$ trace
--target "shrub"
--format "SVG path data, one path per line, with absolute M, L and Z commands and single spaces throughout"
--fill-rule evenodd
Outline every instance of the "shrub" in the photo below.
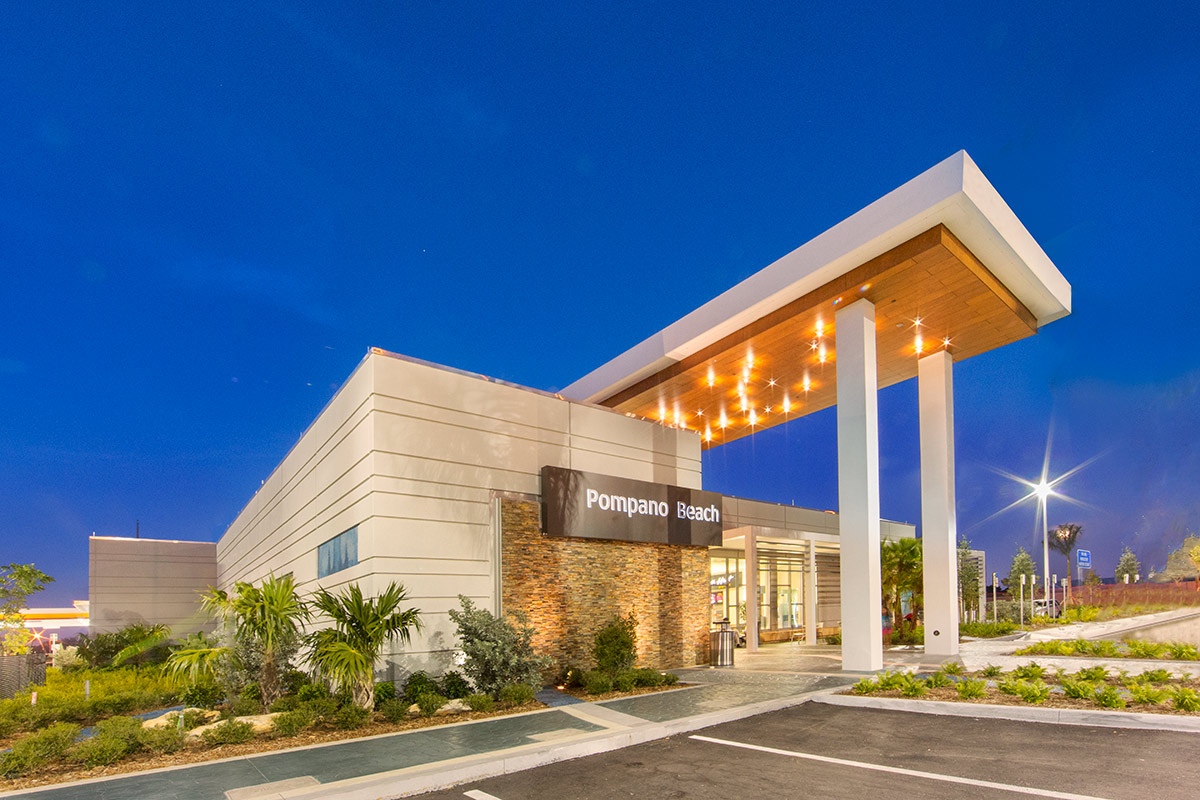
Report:
M 1179 687 L 1175 691 L 1172 697 L 1172 705 L 1178 710 L 1191 712 L 1200 711 L 1200 696 L 1195 689 L 1184 687 Z
M 1145 705 L 1158 705 L 1165 701 L 1168 695 L 1166 690 L 1147 683 L 1134 683 L 1128 686 L 1132 702 Z
M 925 681 L 915 678 L 910 675 L 906 675 L 904 680 L 900 686 L 900 693 L 906 697 L 918 697 L 924 695 L 927 689 Z
M 1045 668 L 1035 662 L 1030 662 L 1029 664 L 1021 665 L 1014 668 L 1012 672 L 1014 677 L 1027 680 L 1043 678 L 1045 674 Z
M 1062 677 L 1059 682 L 1063 690 L 1066 697 L 1074 699 L 1088 699 L 1094 696 L 1096 688 L 1091 682 L 1084 680 L 1076 680 L 1066 677 Z
M 960 623 L 959 628 L 960 635 L 978 638 L 992 638 L 1007 635 L 1014 632 L 1018 626 L 1013 622 L 1002 620 L 997 622 L 966 622 Z
M 200 735 L 204 743 L 211 747 L 244 743 L 253 739 L 255 735 L 251 723 L 231 719 L 227 720 L 204 731 Z
M 421 695 L 429 693 L 438 693 L 439 688 L 436 683 L 428 674 L 423 671 L 416 671 L 407 678 L 404 689 L 404 696 L 410 703 L 416 703 Z
M 239 694 L 240 698 L 252 700 L 261 704 L 262 698 L 262 691 L 259 682 L 250 682 L 244 686 Z
M 941 666 L 941 671 L 948 675 L 953 675 L 957 676 L 962 674 L 963 670 L 963 667 L 961 663 L 953 662 L 946 662 Z
M 349 703 L 341 707 L 334 716 L 334 721 L 337 727 L 346 730 L 357 729 L 368 725 L 372 718 L 372 711 L 363 708 L 353 703 Z
M 679 676 L 673 673 L 667 672 L 661 674 L 662 684 L 660 685 L 673 686 L 679 683 Z
M 997 686 L 998 690 L 1002 693 L 1015 696 L 1020 694 L 1020 687 L 1024 682 L 1014 677 L 1007 677 L 1000 681 Z
M 448 671 L 442 678 L 440 682 L 440 693 L 451 699 L 459 699 L 464 698 L 472 692 L 469 683 L 461 674 L 456 671 Z
M 6 738 L 12 735 L 19 727 L 19 723 L 15 716 L 6 711 L 0 715 L 0 739 Z
M 490 712 L 494 707 L 494 700 L 490 695 L 481 693 L 471 693 L 464 699 L 471 711 L 477 712 Z
M 1167 651 L 1166 647 L 1163 643 L 1135 640 L 1127 640 L 1124 642 L 1130 657 L 1142 659 L 1160 659 Z
M 536 693 L 534 687 L 528 684 L 520 683 L 516 683 L 504 687 L 500 690 L 498 698 L 502 703 L 512 706 L 521 706 L 529 703 L 533 701 Z
M 395 697 L 384 701 L 380 706 L 379 710 L 386 720 L 393 723 L 398 723 L 406 718 L 410 704 L 404 699 Z
M 842 639 L 841 634 L 829 634 L 824 637 L 825 643 L 829 645 L 842 645 Z
M 376 683 L 375 687 L 374 696 L 376 709 L 380 708 L 382 704 L 388 700 L 395 698 L 397 695 L 395 684 L 389 681 Z
M 1172 676 L 1169 670 L 1161 668 L 1144 671 L 1140 676 L 1141 680 L 1154 684 L 1159 684 L 1169 682 Z
M 903 685 L 907 673 L 899 672 L 884 672 L 879 675 L 878 680 L 880 689 L 885 690 L 900 689 Z
M 204 708 L 214 708 L 224 700 L 225 694 L 221 688 L 211 683 L 193 683 L 184 689 L 180 697 L 181 702 L 186 706 Z
M 583 687 L 586 693 L 591 694 L 604 694 L 612 691 L 612 678 L 606 673 L 599 670 L 589 670 L 583 674 L 582 679 Z
M 954 682 L 945 671 L 940 670 L 931 674 L 926 680 L 926 685 L 930 688 L 943 688 L 952 685 Z
M 256 715 L 262 713 L 263 707 L 261 701 L 248 697 L 239 697 L 227 706 L 227 710 L 229 715 L 234 717 Z
M 996 677 L 1002 674 L 1003 670 L 1000 666 L 988 664 L 981 671 L 981 676 L 989 678 Z
M 597 668 L 614 677 L 620 673 L 631 668 L 636 658 L 636 617 L 631 611 L 626 617 L 615 616 L 597 631 L 594 638 L 593 654 Z
M 314 699 L 303 703 L 299 707 L 307 709 L 311 712 L 315 720 L 326 721 L 333 719 L 338 709 L 338 705 L 336 701 L 328 697 Z
M 278 737 L 292 737 L 313 725 L 316 720 L 312 710 L 305 705 L 291 710 L 283 712 L 274 718 L 272 735 Z
M 625 692 L 629 692 L 637 686 L 637 673 L 633 670 L 627 670 L 618 674 L 613 681 L 614 688 L 618 691 Z
M 1076 677 L 1080 680 L 1086 681 L 1097 682 L 1106 680 L 1108 676 L 1107 669 L 1101 665 L 1091 667 L 1083 668 L 1076 673 Z
M 280 686 L 281 690 L 284 694 L 293 695 L 297 694 L 303 686 L 309 685 L 311 682 L 309 676 L 303 671 L 296 669 L 288 669 L 280 679 Z
M 665 675 L 653 669 L 643 668 L 634 671 L 636 678 L 636 685 L 642 687 L 657 687 L 665 684 Z
M 478 691 L 494 694 L 507 685 L 517 683 L 541 685 L 541 672 L 552 663 L 548 657 L 535 655 L 532 644 L 533 631 L 524 615 L 514 612 L 515 624 L 476 607 L 467 597 L 459 595 L 462 611 L 450 610 L 449 615 L 456 624 L 465 657 L 464 672 Z
M 965 699 L 976 699 L 986 697 L 986 682 L 978 679 L 966 679 L 956 683 L 955 688 L 960 698 Z
M 207 723 L 207 716 L 201 711 L 193 709 L 185 709 L 183 712 L 183 726 L 185 730 L 191 730 Z
M 155 754 L 167 754 L 175 752 L 182 748 L 185 742 L 184 733 L 175 725 L 168 725 L 157 728 L 142 728 L 138 734 L 138 742 L 141 747 Z
M 73 743 L 80 730 L 79 726 L 68 723 L 58 722 L 14 743 L 10 751 L 0 755 L 0 776 L 9 778 L 16 777 L 62 759 Z
M 287 712 L 295 710 L 301 706 L 301 702 L 298 696 L 294 695 L 286 695 L 277 699 L 268 709 L 272 712 Z
M 1027 682 L 1025 681 L 1018 681 L 1017 694 L 1024 700 L 1030 703 L 1039 704 L 1045 701 L 1050 695 L 1051 691 L 1049 687 L 1039 679 Z
M 117 716 L 101 721 L 96 725 L 94 735 L 75 745 L 69 754 L 72 760 L 90 767 L 109 765 L 137 750 L 140 746 L 141 721 L 135 718 L 124 716 Z
M 418 697 L 416 703 L 422 716 L 431 717 L 443 706 L 448 702 L 448 698 L 434 692 L 428 692 Z
M 864 677 L 854 684 L 852 688 L 855 694 L 862 695 L 868 695 L 878 690 L 880 687 L 878 682 L 868 677 Z
M 314 700 L 328 699 L 331 695 L 328 689 L 325 685 L 318 683 L 310 683 L 300 687 L 297 692 L 296 695 L 300 702 L 305 703 Z
M 1200 652 L 1196 645 L 1178 642 L 1169 642 L 1166 646 L 1170 658 L 1178 660 L 1200 660 Z
M 1126 708 L 1126 700 L 1118 688 L 1113 686 L 1103 686 L 1095 690 L 1093 698 L 1095 703 L 1100 706 L 1108 708 Z

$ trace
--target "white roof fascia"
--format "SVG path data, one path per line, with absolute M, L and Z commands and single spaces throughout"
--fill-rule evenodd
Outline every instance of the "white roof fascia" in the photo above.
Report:
M 1070 314 L 1071 286 L 966 153 L 961 150 L 645 340 L 562 390 L 563 396 L 597 403 L 667 366 L 681 360 L 940 223 L 946 225 L 1034 315 L 1040 326 Z

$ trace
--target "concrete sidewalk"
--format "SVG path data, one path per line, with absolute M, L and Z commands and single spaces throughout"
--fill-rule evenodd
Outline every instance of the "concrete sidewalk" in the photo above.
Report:
M 529 713 L 319 745 L 2 794 L 2 797 L 35 796 L 42 800 L 256 800 L 263 798 L 360 798 L 397 797 L 623 747 L 795 705 L 819 691 L 851 684 L 855 678 L 833 674 L 695 669 L 677 671 L 683 681 L 695 686 L 599 703 L 575 703 Z

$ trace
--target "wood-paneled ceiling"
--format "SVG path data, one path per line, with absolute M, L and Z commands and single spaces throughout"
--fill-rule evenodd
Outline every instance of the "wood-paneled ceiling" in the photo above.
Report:
M 938 225 L 882 255 L 601 402 L 622 412 L 699 432 L 707 449 L 836 404 L 836 310 L 863 297 L 875 304 L 879 388 L 916 376 L 918 357 L 946 348 L 957 362 L 1037 333 L 1034 316 L 944 225 Z

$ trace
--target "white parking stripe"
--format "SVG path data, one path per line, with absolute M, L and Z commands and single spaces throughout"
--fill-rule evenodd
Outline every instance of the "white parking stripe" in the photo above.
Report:
M 1106 800 L 1094 796 L 1060 792 L 995 782 L 972 779 L 889 766 L 792 751 L 720 739 L 699 735 L 691 735 L 691 739 L 745 749 L 834 764 L 951 783 L 994 789 L 1009 792 L 1063 800 Z
M 501 799 L 489 793 L 479 790 L 469 790 L 463 795 L 474 800 L 499 800 Z

